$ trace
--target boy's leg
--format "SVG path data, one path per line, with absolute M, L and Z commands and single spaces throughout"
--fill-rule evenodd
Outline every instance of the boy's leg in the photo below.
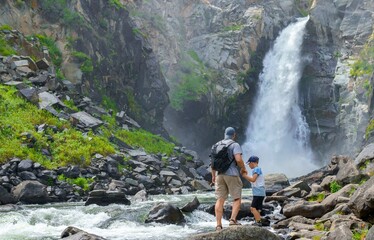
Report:
M 262 196 L 253 196 L 253 199 L 250 210 L 251 210 L 252 214 L 253 214 L 256 221 L 256 222 L 260 222 L 261 221 L 261 217 L 260 212 L 262 208 L 264 197 Z
M 261 220 L 261 216 L 259 212 L 256 208 L 252 207 L 250 209 L 252 213 L 254 216 L 256 222 L 260 222 Z

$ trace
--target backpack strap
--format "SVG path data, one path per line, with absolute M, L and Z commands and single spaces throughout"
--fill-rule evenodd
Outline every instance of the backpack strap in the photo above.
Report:
M 230 148 L 228 147 L 234 143 L 236 142 L 232 140 L 231 141 L 227 146 L 227 148 Z M 230 166 L 235 159 L 235 157 L 234 155 L 232 161 L 231 159 Z M 220 141 L 222 142 L 225 140 Z M 237 163 L 236 162 L 236 164 L 237 164 Z

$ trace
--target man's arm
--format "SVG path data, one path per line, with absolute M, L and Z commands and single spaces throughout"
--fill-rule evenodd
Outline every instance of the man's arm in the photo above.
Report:
M 240 169 L 241 174 L 245 173 L 243 174 L 247 175 L 247 173 L 244 163 L 242 159 L 242 154 L 240 153 L 236 154 L 235 153 L 234 157 L 237 164 L 237 166 L 239 166 L 241 170 Z
M 216 171 L 212 169 L 211 171 L 212 177 L 212 184 L 215 184 L 216 175 Z

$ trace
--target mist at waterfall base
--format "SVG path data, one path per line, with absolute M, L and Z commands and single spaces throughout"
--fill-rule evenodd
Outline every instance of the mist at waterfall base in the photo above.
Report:
M 303 67 L 305 59 L 302 58 L 301 53 L 302 44 L 306 25 L 309 17 L 301 18 L 296 22 L 291 24 L 282 31 L 275 41 L 273 48 L 269 50 L 263 61 L 263 70 L 259 77 L 259 90 L 256 97 L 254 108 L 250 114 L 248 126 L 246 132 L 246 140 L 243 145 L 244 161 L 251 155 L 257 155 L 260 159 L 259 165 L 265 173 L 283 173 L 288 177 L 297 177 L 315 170 L 317 167 L 313 162 L 313 154 L 310 147 L 309 140 L 309 128 L 302 113 L 299 105 L 298 84 L 302 75 Z

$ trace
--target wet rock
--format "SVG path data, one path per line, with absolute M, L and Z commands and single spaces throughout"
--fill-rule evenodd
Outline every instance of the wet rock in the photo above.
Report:
M 126 196 L 124 192 L 116 191 L 94 190 L 89 193 L 89 196 L 86 202 L 85 201 L 85 206 L 93 204 L 96 204 L 100 206 L 106 206 L 110 204 L 119 204 L 130 205 L 130 201 L 126 198 Z
M 200 203 L 196 196 L 192 201 L 188 203 L 181 208 L 181 211 L 186 212 L 191 212 L 197 209 L 200 204 Z
M 42 184 L 37 181 L 31 181 L 27 180 L 29 181 L 24 181 L 12 189 L 12 193 L 17 201 L 24 203 L 31 204 L 41 204 L 49 202 L 48 193 L 46 189 L 46 186 Z
M 68 240 L 106 240 L 105 238 L 92 234 L 86 232 L 80 229 L 75 227 L 69 226 L 61 233 L 61 239 Z
M 15 203 L 16 203 L 14 196 L 7 191 L 7 189 L 6 189 L 0 185 L 0 205 L 4 204 Z
M 171 224 L 181 224 L 185 222 L 185 219 L 182 213 L 178 207 L 176 207 L 169 203 L 158 203 L 152 208 L 148 214 L 147 218 L 145 221 L 145 223 L 153 222 Z

